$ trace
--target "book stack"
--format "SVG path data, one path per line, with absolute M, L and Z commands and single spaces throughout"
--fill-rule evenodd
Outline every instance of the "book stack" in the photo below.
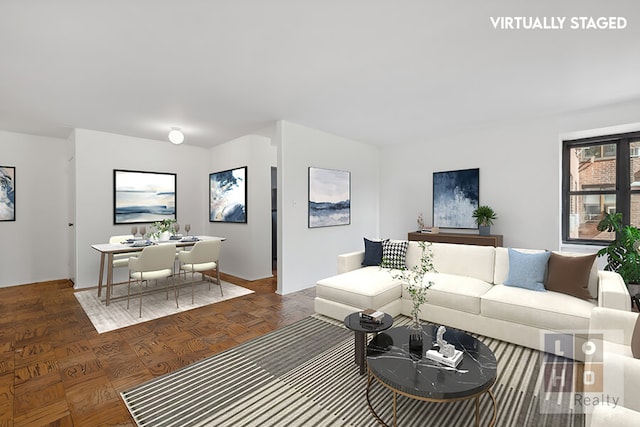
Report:
M 367 309 L 360 312 L 360 321 L 363 323 L 377 323 L 375 324 L 381 323 L 384 317 L 384 313 L 382 312 L 371 309 Z
M 425 227 L 420 231 L 423 233 L 428 233 L 435 234 L 439 233 L 439 227 Z

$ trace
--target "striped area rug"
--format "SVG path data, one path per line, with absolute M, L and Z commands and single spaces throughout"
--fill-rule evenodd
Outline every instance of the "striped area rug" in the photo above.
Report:
M 353 334 L 340 323 L 319 315 L 315 315 L 234 348 L 153 380 L 122 393 L 123 398 L 137 424 L 143 426 L 351 426 L 363 427 L 379 425 L 369 411 L 365 397 L 366 375 L 360 376 L 354 363 Z M 584 416 L 571 414 L 571 401 L 561 402 L 549 399 L 539 392 L 541 388 L 541 354 L 537 351 L 485 337 L 476 336 L 492 349 L 498 361 L 498 377 L 493 389 L 498 408 L 496 426 L 584 426 Z M 449 403 L 422 402 L 400 396 L 398 400 L 398 426 L 475 426 L 475 406 L 473 400 Z M 392 424 L 392 396 L 388 389 L 374 383 L 370 395 L 374 406 L 382 418 Z M 486 395 L 480 398 L 480 425 L 488 425 L 493 414 L 491 399 Z M 395 321 L 395 326 L 406 324 L 409 319 L 401 315 Z

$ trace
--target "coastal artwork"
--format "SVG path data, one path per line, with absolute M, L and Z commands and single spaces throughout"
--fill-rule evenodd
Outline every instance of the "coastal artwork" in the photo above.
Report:
M 209 222 L 247 223 L 247 166 L 209 174 L 210 194 L 210 203 Z
M 15 167 L 0 166 L 0 221 L 15 221 Z
M 166 173 L 120 170 L 114 170 L 114 224 L 148 223 L 168 219 L 176 219 L 176 189 L 177 175 L 173 173 Z
M 350 172 L 344 171 L 325 169 L 313 167 L 309 167 L 309 190 L 308 223 L 309 228 L 333 226 L 346 225 L 350 225 Z
M 471 169 L 442 172 L 433 172 L 433 226 L 444 228 L 478 228 L 473 216 L 473 212 L 479 206 L 479 168 Z

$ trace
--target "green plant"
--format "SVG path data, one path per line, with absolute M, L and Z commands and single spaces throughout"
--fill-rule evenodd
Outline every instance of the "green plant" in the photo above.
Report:
M 633 283 L 640 283 L 640 255 L 638 252 L 638 247 L 640 240 L 640 230 L 635 226 L 623 224 L 622 213 L 617 213 L 606 214 L 597 226 L 598 231 L 615 232 L 616 237 L 607 247 L 603 248 L 597 252 L 598 256 L 607 256 L 607 263 L 603 269 L 610 271 L 614 271 L 621 275 L 626 284 Z
M 424 282 L 424 277 L 427 273 L 436 272 L 433 262 L 432 244 L 421 240 L 418 244 L 422 250 L 421 254 L 420 263 L 410 268 L 406 268 L 399 270 L 393 270 L 392 277 L 398 279 L 407 284 L 406 288 L 412 300 L 412 304 L 411 317 L 416 324 L 419 318 L 420 306 L 427 301 L 426 291 L 433 285 L 433 281 Z
M 472 215 L 476 222 L 478 226 L 488 226 L 493 225 L 493 220 L 497 219 L 497 216 L 494 210 L 490 207 L 486 205 L 482 205 L 475 209 Z
M 166 218 L 168 219 L 162 219 L 164 220 L 154 222 L 151 226 L 151 227 L 156 230 L 151 233 L 151 237 L 158 238 L 160 234 L 171 230 L 172 225 L 177 222 L 176 219 L 170 219 Z

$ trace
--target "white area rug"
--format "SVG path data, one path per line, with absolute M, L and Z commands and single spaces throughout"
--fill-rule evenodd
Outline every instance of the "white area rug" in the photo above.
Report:
M 194 303 L 191 302 L 191 285 L 181 286 L 179 294 L 179 308 L 177 308 L 173 291 L 169 287 L 169 297 L 168 301 L 166 292 L 160 292 L 142 296 L 142 317 L 139 317 L 139 297 L 131 297 L 129 310 L 126 299 L 113 301 L 106 307 L 104 289 L 100 300 L 97 295 L 97 289 L 75 292 L 75 296 L 99 333 L 103 333 L 136 324 L 201 307 L 252 293 L 254 291 L 222 281 L 224 297 L 221 296 L 220 288 L 216 283 L 211 283 L 211 290 L 208 282 L 196 282 L 194 290 Z M 113 293 L 115 297 L 126 295 L 127 285 L 113 286 Z

